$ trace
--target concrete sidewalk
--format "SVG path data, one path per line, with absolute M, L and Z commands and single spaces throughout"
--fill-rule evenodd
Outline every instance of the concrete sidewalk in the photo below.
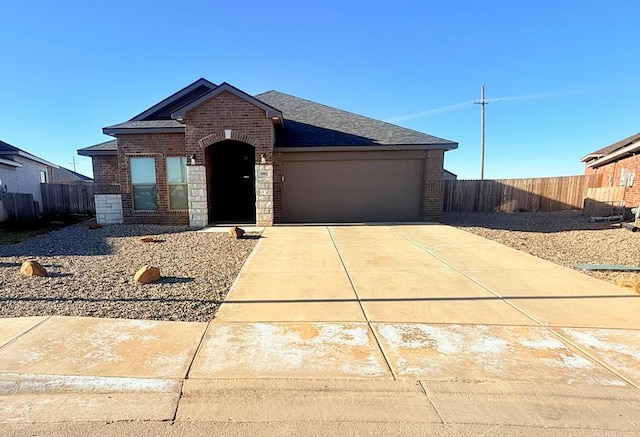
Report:
M 107 420 L 167 420 L 179 422 L 290 423 L 313 422 L 459 424 L 548 427 L 636 432 L 640 423 L 640 295 L 462 231 L 439 224 L 416 225 L 268 227 L 214 320 L 210 324 L 51 317 L 0 320 L 0 422 L 13 423 Z

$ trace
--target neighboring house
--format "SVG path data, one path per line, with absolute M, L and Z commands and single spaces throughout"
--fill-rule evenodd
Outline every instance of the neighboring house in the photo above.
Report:
M 445 169 L 443 169 L 443 179 L 446 181 L 453 181 L 457 180 L 457 175 Z
M 58 166 L 7 143 L 0 141 L 0 184 L 5 191 L 11 193 L 25 193 L 32 194 L 34 201 L 38 203 L 39 210 L 41 210 L 42 202 L 42 198 L 40 186 L 41 183 L 50 182 L 51 178 L 51 172 L 59 167 Z
M 585 174 L 597 174 L 601 175 L 600 182 L 600 187 L 625 187 L 624 199 L 626 207 L 630 208 L 640 206 L 640 156 L 640 132 L 620 141 L 603 148 L 590 153 L 580 160 L 585 163 Z
M 76 184 L 80 184 L 93 183 L 93 179 L 89 177 L 68 169 L 63 167 L 60 167 L 52 169 L 51 174 L 51 183 Z
M 92 157 L 94 172 L 97 216 L 100 223 L 161 223 L 202 227 L 211 223 L 255 223 L 268 226 L 277 223 L 420 221 L 437 219 L 442 212 L 444 151 L 457 148 L 457 143 L 275 91 L 252 96 L 226 83 L 216 85 L 204 79 L 200 79 L 128 121 L 104 128 L 103 132 L 117 139 L 78 150 L 79 155 Z

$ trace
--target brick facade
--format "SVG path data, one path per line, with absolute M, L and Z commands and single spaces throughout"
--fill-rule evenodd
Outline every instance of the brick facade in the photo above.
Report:
M 188 112 L 186 121 L 185 142 L 187 156 L 195 155 L 197 165 L 205 165 L 204 149 L 220 141 L 229 140 L 236 140 L 252 145 L 255 149 L 255 163 L 259 164 L 264 153 L 265 164 L 271 164 L 275 137 L 275 129 L 270 119 L 266 117 L 265 111 L 242 99 L 228 92 L 224 92 Z
M 624 198 L 625 204 L 627 208 L 632 208 L 640 205 L 640 159 L 637 155 L 625 158 L 596 168 L 590 167 L 586 167 L 585 174 L 597 174 L 601 175 L 600 182 L 600 187 L 620 187 L 622 174 L 623 170 L 627 172 L 635 172 L 635 177 L 632 186 L 626 188 Z
M 275 140 L 275 129 L 272 122 L 267 116 L 264 110 L 229 92 L 224 92 L 191 110 L 186 115 L 185 144 L 187 156 L 195 156 L 197 165 L 205 165 L 207 169 L 207 187 L 211 187 L 212 179 L 210 152 L 209 147 L 223 141 L 238 141 L 254 146 L 254 162 L 257 168 L 261 165 L 271 165 L 273 158 L 273 148 Z M 264 188 L 256 187 L 256 221 L 261 225 L 273 225 L 273 211 L 267 212 L 257 207 L 268 203 L 269 207 L 273 207 L 271 194 L 265 197 L 260 195 Z M 212 206 L 212 190 L 207 190 L 208 204 Z
M 279 151 L 273 154 L 273 199 L 274 219 L 274 223 L 282 223 L 282 182 L 283 174 L 282 159 L 282 155 Z
M 180 211 L 169 211 L 168 188 L 166 170 L 166 157 L 182 157 L 186 156 L 184 135 L 180 133 L 171 133 L 169 134 L 135 134 L 118 136 L 118 158 L 120 190 L 122 195 L 123 215 L 125 223 L 145 224 L 150 223 L 172 225 L 189 225 L 189 215 L 188 210 Z M 157 204 L 157 211 L 134 211 L 133 206 L 133 200 L 130 173 L 130 160 L 134 157 L 155 157 Z
M 437 221 L 440 219 L 443 207 L 444 193 L 443 170 L 444 150 L 427 150 L 425 154 L 426 163 L 425 164 L 425 179 L 423 193 L 423 221 Z
M 118 141 L 117 156 L 93 156 L 94 177 L 97 185 L 118 183 L 122 201 L 122 215 L 125 223 L 151 223 L 200 227 L 206 225 L 212 204 L 212 151 L 216 144 L 226 141 L 236 141 L 251 145 L 254 149 L 254 160 L 256 168 L 256 220 L 260 226 L 282 222 L 282 154 L 274 151 L 276 129 L 266 110 L 228 91 L 224 91 L 201 104 L 186 111 L 182 120 L 185 128 L 183 133 L 116 134 Z M 425 221 L 439 220 L 442 210 L 444 186 L 442 178 L 444 150 L 429 150 L 422 152 L 425 158 L 422 209 L 422 216 Z M 134 211 L 130 173 L 130 160 L 134 157 L 155 157 L 157 207 L 156 211 Z M 166 177 L 166 158 L 171 156 L 194 157 L 196 162 L 188 168 L 189 211 L 169 211 L 168 187 Z
M 118 156 L 114 155 L 103 156 L 93 156 L 92 161 L 94 180 L 94 184 L 107 184 L 118 183 L 120 178 L 118 164 Z

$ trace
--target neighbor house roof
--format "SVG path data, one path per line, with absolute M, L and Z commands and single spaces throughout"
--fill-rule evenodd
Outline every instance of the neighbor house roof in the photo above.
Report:
M 49 166 L 53 168 L 57 168 L 57 165 L 31 154 L 21 149 L 7 143 L 3 141 L 0 141 L 0 155 L 3 159 L 7 160 L 7 157 L 16 156 L 20 156 L 31 160 L 35 162 Z M 12 158 L 8 158 L 10 160 Z
M 59 167 L 52 170 L 52 182 L 91 182 L 94 180 L 89 177 L 68 169 L 63 167 Z
M 280 133 L 276 147 L 302 147 L 383 145 L 396 146 L 400 145 L 425 146 L 441 146 L 445 149 L 457 149 L 457 143 L 420 132 L 321 104 L 276 91 L 270 91 L 254 96 L 258 99 L 282 111 L 285 122 L 285 129 Z
M 586 163 L 587 167 L 598 167 L 624 158 L 637 153 L 640 149 L 640 133 L 637 133 L 620 141 L 590 153 L 583 157 L 581 161 Z

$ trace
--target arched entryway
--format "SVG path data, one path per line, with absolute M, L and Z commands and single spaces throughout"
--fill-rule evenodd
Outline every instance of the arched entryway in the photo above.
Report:
M 207 176 L 209 220 L 216 223 L 255 223 L 256 218 L 255 165 L 255 150 L 253 146 L 239 141 L 229 140 L 215 143 L 205 149 L 205 158 L 207 170 Z

